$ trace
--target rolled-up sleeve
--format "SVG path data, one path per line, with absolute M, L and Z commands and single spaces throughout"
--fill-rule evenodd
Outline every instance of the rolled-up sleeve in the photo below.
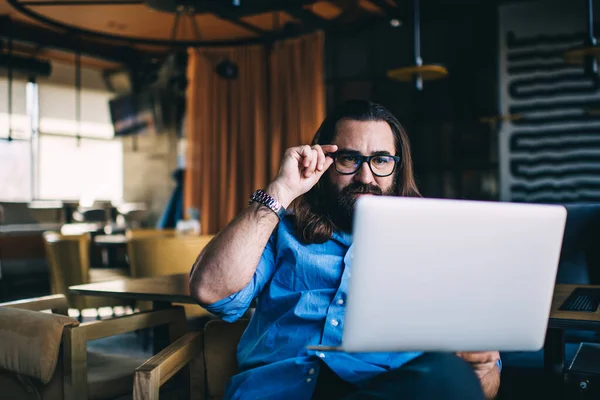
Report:
M 241 290 L 212 304 L 201 304 L 206 310 L 218 316 L 222 319 L 228 322 L 233 322 L 240 318 L 247 310 L 253 301 L 262 291 L 265 286 L 271 278 L 275 270 L 276 240 L 276 230 L 271 236 L 263 252 L 253 277 L 249 283 Z

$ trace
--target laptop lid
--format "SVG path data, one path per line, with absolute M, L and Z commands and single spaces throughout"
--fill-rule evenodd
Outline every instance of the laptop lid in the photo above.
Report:
M 362 196 L 357 202 L 355 210 L 353 256 L 342 342 L 342 349 L 349 352 L 394 351 L 534 351 L 543 348 L 566 218 L 566 210 L 563 206 L 374 196 Z

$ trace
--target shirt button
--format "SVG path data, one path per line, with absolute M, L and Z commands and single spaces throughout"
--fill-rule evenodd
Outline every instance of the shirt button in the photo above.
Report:
M 312 380 L 312 378 L 307 378 L 306 381 L 308 383 L 310 383 Z
M 314 373 L 316 372 L 314 368 L 311 368 L 308 372 L 309 376 L 310 375 L 316 374 Z
M 331 321 L 331 325 L 335 327 L 338 326 L 339 322 L 335 319 L 332 319 Z
M 317 357 L 324 358 L 325 358 L 325 354 L 322 352 L 321 352 L 317 354 L 319 356 Z
M 339 299 L 337 302 L 338 305 L 342 305 L 344 304 L 344 300 L 343 299 Z

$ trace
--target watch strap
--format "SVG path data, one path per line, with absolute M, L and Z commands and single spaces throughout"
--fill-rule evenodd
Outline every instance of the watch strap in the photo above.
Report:
M 268 208 L 274 212 L 278 216 L 280 220 L 285 216 L 286 210 L 276 199 L 269 195 L 263 190 L 259 189 L 254 192 L 251 196 L 247 205 L 251 205 L 254 201 Z

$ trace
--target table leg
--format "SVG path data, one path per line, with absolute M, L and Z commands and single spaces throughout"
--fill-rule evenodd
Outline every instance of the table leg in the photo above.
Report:
M 562 329 L 558 329 L 548 328 L 544 348 L 544 365 L 547 373 L 557 377 L 562 377 L 565 359 L 565 354 L 564 333 Z
M 153 350 L 155 355 L 169 345 L 170 341 L 169 334 L 169 327 L 164 325 L 153 328 Z M 158 310 L 172 307 L 170 302 L 166 302 L 154 301 L 153 304 L 153 310 Z
M 552 392 L 556 394 L 556 399 L 564 399 L 564 372 L 565 354 L 564 331 L 561 329 L 548 328 L 544 348 L 544 365 L 546 374 L 548 377 L 548 384 Z

